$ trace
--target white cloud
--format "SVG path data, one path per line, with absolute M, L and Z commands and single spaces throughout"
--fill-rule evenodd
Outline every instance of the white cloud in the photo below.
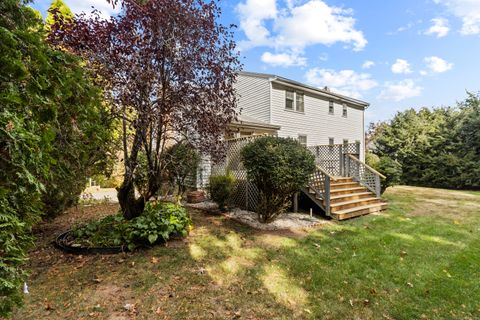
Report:
M 84 12 L 88 14 L 92 12 L 94 9 L 98 10 L 103 18 L 107 18 L 112 15 L 120 12 L 120 4 L 117 4 L 113 9 L 112 5 L 105 0 L 65 0 L 65 2 L 69 7 L 73 13 L 80 14 L 78 13 Z
M 307 83 L 317 87 L 322 87 L 328 86 L 333 91 L 356 98 L 361 98 L 363 93 L 379 85 L 375 80 L 371 78 L 371 75 L 366 73 L 357 73 L 353 70 L 342 70 L 338 72 L 334 70 L 316 68 L 312 68 L 306 72 L 305 76 Z
M 341 42 L 353 44 L 354 50 L 358 51 L 363 49 L 367 43 L 362 32 L 354 29 L 355 20 L 351 15 L 351 10 L 334 7 L 329 7 L 325 2 L 318 0 L 311 0 L 301 6 L 293 7 L 288 13 L 281 16 L 275 21 L 275 28 L 278 32 L 275 42 L 281 46 L 303 48 L 308 45 L 318 44 L 331 45 L 337 42 Z
M 391 66 L 391 70 L 393 73 L 400 74 L 407 74 L 412 72 L 411 67 L 408 61 L 403 59 L 397 59 L 395 63 Z
M 352 10 L 330 6 L 321 0 L 310 0 L 305 2 L 287 1 L 287 7 L 278 8 L 277 0 L 246 0 L 237 5 L 236 9 L 240 19 L 240 29 L 244 32 L 247 39 L 239 43 L 242 49 L 263 46 L 274 48 L 278 52 L 286 51 L 303 52 L 307 46 L 321 44 L 329 46 L 340 42 L 352 46 L 355 51 L 362 50 L 367 43 L 363 33 L 355 28 L 355 20 L 352 15 Z
M 366 60 L 362 65 L 362 69 L 369 69 L 374 66 L 375 66 L 375 62 L 374 62 L 370 60 Z
M 448 25 L 448 20 L 444 18 L 435 18 L 431 20 L 432 24 L 430 28 L 426 31 L 425 32 L 426 35 L 436 35 L 438 39 L 445 36 L 449 33 L 450 29 Z
M 397 102 L 405 99 L 415 97 L 420 95 L 423 89 L 423 88 L 417 85 L 414 80 L 410 79 L 406 79 L 401 81 L 395 82 L 386 82 L 383 89 L 377 99 L 395 101 Z
M 432 57 L 426 57 L 424 60 L 427 66 L 432 72 L 437 73 L 442 73 L 447 71 L 453 68 L 453 63 L 449 63 L 443 59 L 435 56 L 430 56 Z
M 447 7 L 452 14 L 461 19 L 463 23 L 462 28 L 460 31 L 463 35 L 473 35 L 480 34 L 480 1 L 476 0 L 434 0 L 434 2 L 438 4 L 442 4 Z
M 274 66 L 281 66 L 285 67 L 296 66 L 306 66 L 306 58 L 301 55 L 294 53 L 288 54 L 290 53 L 283 53 L 273 54 L 269 52 L 264 52 L 261 57 L 261 61 L 267 64 Z
M 268 29 L 265 25 L 265 20 L 276 19 L 277 13 L 276 0 L 263 0 L 259 1 L 253 0 L 248 0 L 244 3 L 239 3 L 236 8 L 236 9 L 240 16 L 240 27 L 243 31 L 248 39 L 248 42 L 244 42 L 242 46 L 245 47 L 267 45 L 269 42 L 270 33 Z

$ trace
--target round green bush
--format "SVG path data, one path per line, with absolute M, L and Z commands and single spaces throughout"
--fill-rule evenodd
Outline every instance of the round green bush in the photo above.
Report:
M 224 212 L 227 208 L 234 190 L 235 184 L 235 178 L 230 172 L 225 175 L 220 175 L 210 176 L 209 181 L 209 186 L 208 186 L 211 199 L 218 204 L 220 210 Z
M 241 152 L 242 159 L 247 172 L 248 178 L 260 189 L 260 199 L 257 209 L 259 216 L 259 220 L 263 222 L 268 222 L 272 221 L 290 205 L 290 200 L 293 194 L 305 186 L 310 174 L 314 172 L 315 168 L 315 162 L 314 155 L 297 141 L 290 138 L 266 137 L 261 137 L 244 147 Z

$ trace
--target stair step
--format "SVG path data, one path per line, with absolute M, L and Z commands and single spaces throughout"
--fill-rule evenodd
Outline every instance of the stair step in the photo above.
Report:
M 366 191 L 368 190 L 366 188 L 362 186 L 357 186 L 359 187 L 355 187 L 340 189 L 334 189 L 330 191 L 330 194 L 333 195 L 349 194 L 354 193 Z
M 379 202 L 381 203 L 378 203 L 362 206 L 352 208 L 338 211 L 331 214 L 333 218 L 339 220 L 343 220 L 367 214 L 384 210 L 388 207 L 388 203 L 383 202 Z
M 351 177 L 334 177 L 334 179 L 330 181 L 333 183 L 336 182 L 353 182 L 353 178 Z
M 361 192 L 349 193 L 332 196 L 330 198 L 331 203 L 343 202 L 344 201 L 359 199 L 368 198 L 373 196 L 375 195 L 371 192 L 367 191 L 365 192 Z
M 371 198 L 358 199 L 341 202 L 331 204 L 331 212 L 337 212 L 343 210 L 372 204 L 381 202 L 381 199 L 374 197 L 369 197 Z
M 358 186 L 360 185 L 356 182 L 332 182 L 331 185 L 331 190 L 334 190 L 347 188 L 352 187 Z

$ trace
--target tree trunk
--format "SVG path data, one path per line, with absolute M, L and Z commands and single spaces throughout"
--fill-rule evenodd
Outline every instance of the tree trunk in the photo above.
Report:
M 117 189 L 118 193 L 118 198 L 122 213 L 125 219 L 130 220 L 141 215 L 143 213 L 145 205 L 145 201 L 143 197 L 136 199 L 135 197 L 134 186 L 133 182 L 129 181 L 130 182 L 124 181 L 121 186 Z

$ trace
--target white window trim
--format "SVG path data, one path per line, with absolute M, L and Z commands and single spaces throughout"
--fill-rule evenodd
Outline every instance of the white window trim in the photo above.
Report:
M 328 110 L 328 114 L 330 115 L 334 115 L 335 113 L 335 104 L 333 100 L 329 100 Z M 330 107 L 332 107 L 332 111 L 330 111 Z
M 298 134 L 298 140 L 300 143 L 300 144 L 305 146 L 306 147 L 308 143 L 308 136 L 305 134 Z M 305 143 L 300 142 L 300 137 L 305 137 Z
M 297 106 L 297 90 L 291 89 L 285 89 L 285 101 L 284 99 L 285 106 L 284 110 L 286 111 L 300 113 L 300 114 L 304 114 L 305 112 L 305 93 L 302 91 L 298 91 L 298 93 L 304 94 L 303 95 L 303 111 L 299 111 Z M 287 91 L 293 92 L 293 109 L 291 109 L 287 108 L 286 104 L 287 96 Z
M 342 117 L 347 118 L 348 116 L 348 108 L 347 104 L 344 103 L 342 106 Z

